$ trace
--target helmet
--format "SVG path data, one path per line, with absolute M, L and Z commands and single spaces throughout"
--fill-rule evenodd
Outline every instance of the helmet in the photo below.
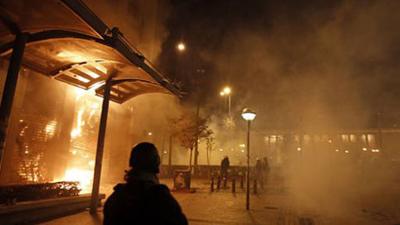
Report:
M 154 173 L 159 173 L 160 157 L 157 150 L 156 146 L 154 144 L 146 142 L 142 142 L 133 147 L 131 153 L 129 162 L 129 166 L 133 169 L 137 171 L 142 171 Z

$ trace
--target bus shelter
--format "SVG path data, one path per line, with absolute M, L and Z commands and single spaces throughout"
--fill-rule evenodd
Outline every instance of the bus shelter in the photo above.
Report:
M 97 95 L 103 97 L 96 152 L 91 205 L 91 213 L 95 213 L 98 201 L 107 117 L 110 100 L 121 104 L 138 95 L 149 93 L 161 93 L 179 95 L 179 91 L 172 83 L 156 70 L 146 58 L 126 40 L 118 28 L 110 28 L 98 17 L 80 0 L 21 0 L 0 2 L 0 57 L 9 61 L 8 69 L 0 109 L 0 170 L 3 157 L 8 125 L 19 73 L 21 67 L 27 68 L 46 76 L 86 90 L 94 90 Z

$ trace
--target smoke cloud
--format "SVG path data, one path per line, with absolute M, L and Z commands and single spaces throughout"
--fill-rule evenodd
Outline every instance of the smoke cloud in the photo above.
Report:
M 170 6 L 167 1 L 151 0 L 124 0 L 120 1 L 106 0 L 99 1 L 95 0 L 85 0 L 84 2 L 110 27 L 118 27 L 125 37 L 138 49 L 151 61 L 155 61 L 160 53 L 162 43 L 168 34 L 164 23 L 169 16 Z
M 239 151 L 238 145 L 244 142 L 245 134 L 245 127 L 239 116 L 242 107 L 250 107 L 258 113 L 254 125 L 254 140 L 252 160 L 267 155 L 270 150 L 261 139 L 263 135 L 278 130 L 319 134 L 345 130 L 377 128 L 377 113 L 381 114 L 382 126 L 386 128 L 398 127 L 399 111 L 398 101 L 400 80 L 399 76 L 400 30 L 396 28 L 400 22 L 400 1 L 337 1 L 333 3 L 319 3 L 312 1 L 307 3 L 271 2 L 254 1 L 258 8 L 245 4 L 240 7 L 235 7 L 235 1 L 226 4 L 226 14 L 222 16 L 216 12 L 221 8 L 219 3 L 209 4 L 201 9 L 194 9 L 193 15 L 199 15 L 207 12 L 208 18 L 194 19 L 188 29 L 198 33 L 209 28 L 206 36 L 199 35 L 192 41 L 202 61 L 210 63 L 215 70 L 207 73 L 212 85 L 205 90 L 211 95 L 204 111 L 212 114 L 212 123 L 216 136 L 218 157 L 225 155 L 231 156 L 230 149 L 235 148 L 235 152 Z M 390 214 L 393 210 L 390 206 L 397 205 L 391 199 L 397 191 L 393 171 L 398 171 L 392 162 L 370 156 L 363 158 L 340 156 L 328 151 L 325 146 L 316 144 L 311 151 L 301 154 L 295 151 L 285 153 L 286 160 L 283 169 L 289 190 L 301 206 L 322 212 L 328 212 L 332 215 L 355 215 L 361 211 L 368 215 L 369 208 L 377 208 Z M 233 86 L 232 107 L 237 126 L 231 132 L 222 125 L 226 112 L 214 107 L 225 108 L 222 100 L 218 98 L 219 88 L 227 83 Z M 240 164 L 244 157 L 239 155 L 232 156 L 234 164 Z M 393 162 L 398 154 L 390 151 Z
M 221 49 L 217 52 L 216 65 L 218 74 L 235 85 L 235 105 L 239 108 L 246 104 L 258 108 L 260 124 L 268 124 L 268 128 L 279 128 L 296 127 L 300 124 L 314 128 L 329 128 L 333 126 L 346 127 L 369 127 L 372 115 L 394 105 L 397 92 L 388 82 L 398 83 L 396 72 L 399 66 L 395 59 L 398 53 L 399 32 L 394 29 L 400 18 L 395 12 L 400 8 L 400 3 L 380 1 L 363 4 L 348 2 L 320 11 L 311 7 L 300 10 L 304 13 L 295 16 L 290 9 L 279 9 L 271 15 L 272 20 L 269 30 L 261 27 L 238 26 L 221 40 Z

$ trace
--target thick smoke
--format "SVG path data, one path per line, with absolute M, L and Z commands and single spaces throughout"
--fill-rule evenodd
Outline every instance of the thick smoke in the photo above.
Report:
M 126 119 L 119 125 L 124 126 L 129 125 L 129 128 L 120 131 L 129 133 L 120 136 L 123 137 L 129 136 L 128 141 L 115 137 L 115 135 L 108 135 L 110 144 L 120 142 L 119 149 L 113 148 L 109 149 L 109 165 L 116 165 L 111 167 L 106 179 L 113 182 L 122 180 L 123 174 L 123 170 L 127 168 L 130 149 L 135 144 L 141 141 L 149 141 L 155 143 L 159 149 L 163 164 L 167 163 L 167 154 L 169 137 L 171 132 L 169 127 L 171 119 L 177 117 L 180 113 L 181 107 L 176 97 L 162 94 L 149 94 L 136 97 L 123 105 L 112 108 L 115 111 L 124 111 L 124 114 L 115 114 L 115 116 L 124 116 Z M 170 12 L 170 6 L 168 1 L 152 0 L 127 0 L 119 1 L 105 0 L 101 1 L 85 0 L 86 4 L 102 19 L 111 27 L 118 27 L 123 34 L 133 46 L 143 53 L 145 57 L 154 63 L 156 62 L 161 50 L 161 45 L 168 34 L 165 24 Z M 179 160 L 180 154 L 176 154 L 174 159 Z M 180 162 L 187 162 L 187 159 L 181 159 Z M 178 143 L 175 144 L 179 147 Z
M 273 9 L 266 3 L 264 11 L 269 19 L 267 23 L 260 17 L 260 23 L 255 20 L 236 24 L 223 34 L 217 48 L 203 50 L 201 54 L 206 60 L 213 63 L 217 69 L 216 75 L 233 85 L 234 92 L 232 97 L 235 117 L 244 106 L 252 107 L 258 114 L 254 124 L 255 136 L 273 132 L 273 130 L 287 130 L 299 133 L 311 133 L 318 134 L 348 130 L 377 128 L 376 115 L 382 115 L 383 127 L 397 127 L 396 119 L 399 115 L 399 107 L 397 103 L 400 67 L 398 62 L 400 41 L 400 30 L 396 28 L 400 22 L 400 1 L 346 1 L 333 4 L 313 4 L 297 5 L 298 9 L 294 10 L 285 3 L 279 4 Z M 323 145 L 316 145 L 312 151 L 299 154 L 295 151 L 287 154 L 284 172 L 289 190 L 303 208 L 326 211 L 335 215 L 357 215 L 362 207 L 364 213 L 368 214 L 369 207 L 375 207 L 390 214 L 393 210 L 387 208 L 395 203 L 388 200 L 399 191 L 393 189 L 395 183 L 392 162 L 378 159 L 370 155 L 364 159 L 339 156 L 327 151 Z M 220 135 L 217 141 L 220 145 L 231 142 L 241 136 L 245 137 L 244 132 L 237 131 L 236 134 Z M 262 149 L 267 149 L 264 143 L 255 141 L 252 159 L 263 156 Z M 217 133 L 227 134 L 226 129 L 217 129 Z M 216 115 L 214 122 L 222 121 L 221 115 Z M 245 129 L 238 117 L 238 129 Z M 392 157 L 399 154 L 391 152 Z
M 161 50 L 161 45 L 168 33 L 164 24 L 169 15 L 170 7 L 168 1 L 152 0 L 124 0 L 120 1 L 106 0 L 99 1 L 95 0 L 85 0 L 84 2 L 110 27 L 118 27 L 125 37 L 139 50 L 151 61 L 155 61 L 157 58 Z

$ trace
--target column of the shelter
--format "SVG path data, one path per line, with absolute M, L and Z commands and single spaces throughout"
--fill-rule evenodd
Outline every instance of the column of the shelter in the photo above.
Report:
M 26 74 L 26 70 L 21 70 L 19 76 L 17 84 L 17 88 L 15 94 L 11 111 L 8 123 L 7 134 L 5 140 L 2 158 L 2 162 L 0 173 L 0 185 L 12 183 L 18 183 L 21 181 L 19 176 L 18 171 L 20 160 L 19 147 L 18 142 L 21 140 L 19 136 L 25 122 L 21 116 L 21 111 L 23 107 L 26 97 L 26 92 L 29 82 L 27 78 L 31 73 Z M 6 67 L 3 72 L 4 72 L 8 69 Z
M 103 101 L 100 121 L 99 128 L 98 138 L 97 142 L 96 157 L 94 172 L 92 192 L 90 208 L 90 213 L 92 214 L 96 213 L 99 199 L 99 193 L 101 173 L 102 166 L 102 162 L 104 150 L 104 144 L 108 114 L 110 95 L 112 80 L 113 79 L 109 78 L 106 83 L 104 87 Z
M 12 107 L 18 79 L 18 76 L 22 61 L 25 47 L 28 37 L 28 35 L 24 33 L 19 33 L 21 34 L 17 34 L 14 42 L 13 51 L 10 60 L 5 84 L 1 103 L 0 108 L 0 170 L 1 168 L 5 144 L 10 115 Z

